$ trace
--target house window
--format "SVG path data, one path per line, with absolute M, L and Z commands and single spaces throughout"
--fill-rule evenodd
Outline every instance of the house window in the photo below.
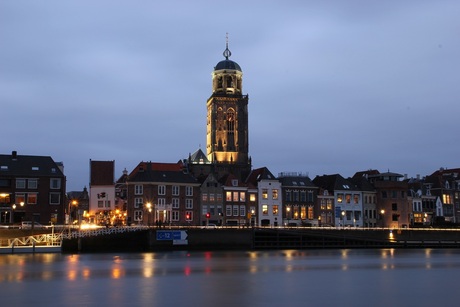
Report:
M 57 205 L 61 203 L 60 201 L 61 195 L 60 193 L 50 193 L 50 195 L 48 196 L 50 196 L 49 200 L 51 205 Z
M 300 201 L 302 202 L 306 202 L 306 191 L 300 191 Z
M 216 200 L 217 202 L 221 202 L 222 200 L 222 194 L 218 193 L 216 196 Z
M 245 206 L 244 205 L 240 205 L 240 216 L 243 216 L 243 218 L 246 214 Z
M 134 213 L 134 221 L 142 221 L 143 217 L 142 210 L 135 210 Z
M 262 214 L 264 215 L 268 215 L 268 205 L 264 204 L 263 206 L 262 204 Z
M 27 204 L 37 204 L 37 193 L 28 193 L 27 196 Z
M 354 204 L 358 204 L 359 202 L 359 194 L 354 194 Z
M 186 199 L 186 209 L 193 209 L 193 199 Z
M 343 199 L 343 194 L 339 193 L 341 194 L 337 194 L 337 201 L 338 203 L 342 203 Z
M 231 202 L 232 200 L 232 192 L 228 191 L 226 193 L 226 201 Z
M 273 215 L 278 215 L 279 211 L 279 206 L 277 205 L 273 205 L 272 211 L 273 213 Z
M 346 194 L 345 198 L 346 196 L 346 203 L 349 204 L 351 203 L 351 194 Z
M 186 196 L 193 196 L 193 187 L 189 186 L 186 186 Z
M 20 189 L 24 189 L 26 186 L 26 180 L 24 179 L 16 179 L 16 188 Z
M 172 201 L 172 208 L 177 209 L 179 208 L 179 198 L 173 198 Z
M 51 178 L 50 181 L 50 188 L 53 189 L 60 189 L 61 187 L 61 179 L 59 178 Z
M 207 193 L 203 193 L 202 196 L 202 200 L 203 202 L 207 202 L 208 198 L 208 194 Z
M 314 213 L 313 208 L 314 207 L 310 206 L 308 208 L 308 218 L 309 220 L 313 220 L 314 218 Z
M 291 201 L 291 191 L 286 191 L 285 194 L 286 201 L 289 202 Z
M 143 198 L 135 198 L 134 201 L 134 207 L 136 208 L 140 208 L 143 203 Z
M 238 209 L 238 205 L 234 205 L 233 208 L 233 216 L 238 216 L 239 210 Z
M 294 196 L 294 199 L 293 200 L 297 202 L 298 200 L 299 202 L 299 191 L 295 191 L 293 192 Z
M 172 187 L 172 195 L 177 196 L 179 195 L 180 191 L 180 190 L 179 186 L 175 185 L 173 186 Z
M 100 200 L 98 200 L 97 204 L 98 208 L 103 208 L 104 205 L 104 201 Z
M 238 202 L 239 200 L 239 192 L 233 192 L 233 200 L 234 202 Z
M 328 199 L 327 202 L 327 210 L 332 210 L 332 199 Z
M 185 216 L 187 221 L 192 221 L 193 219 L 193 212 L 191 211 L 186 211 L 186 215 Z
M 262 198 L 264 199 L 268 199 L 268 190 L 266 189 L 262 189 Z
M 165 185 L 159 185 L 158 188 L 158 195 L 165 195 L 166 193 L 166 189 Z
M 28 182 L 28 189 L 37 189 L 38 185 L 38 180 L 36 179 L 29 179 Z
M 255 202 L 256 200 L 256 194 L 252 193 L 250 193 L 249 198 L 249 199 L 251 202 Z
M 20 205 L 22 203 L 24 206 L 25 202 L 25 194 L 21 193 L 15 195 L 15 203 Z M 5 201 L 9 202 L 9 196 Z
M 300 218 L 302 219 L 306 219 L 307 213 L 306 207 L 304 206 L 302 206 L 300 210 Z
M 231 216 L 232 214 L 232 207 L 231 205 L 227 205 L 226 208 L 226 216 Z
M 382 198 L 387 198 L 387 191 L 382 191 Z
M 159 208 L 160 206 L 163 207 L 166 205 L 166 199 L 164 198 L 158 198 L 158 203 L 157 201 Z
M 211 193 L 209 195 L 209 200 L 210 202 L 214 202 L 215 200 L 215 194 Z
M 179 211 L 172 211 L 172 221 L 179 221 Z
M 397 203 L 392 203 L 392 209 L 393 211 L 397 211 L 398 210 L 397 206 L 398 208 Z
M 239 201 L 241 202 L 245 202 L 246 200 L 246 194 L 245 192 L 240 192 L 239 194 L 240 196 Z
M 143 186 L 141 185 L 135 185 L 135 190 L 134 194 L 137 195 L 142 195 L 143 193 Z
M 309 202 L 313 202 L 313 191 L 308 191 L 308 197 L 307 201 Z
M 278 198 L 278 191 L 277 189 L 273 189 L 272 192 L 272 199 L 277 200 Z

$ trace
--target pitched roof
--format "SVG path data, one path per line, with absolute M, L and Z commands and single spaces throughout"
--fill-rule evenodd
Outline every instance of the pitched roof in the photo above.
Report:
M 344 178 L 339 174 L 334 174 L 332 175 L 327 175 L 317 176 L 313 179 L 313 183 L 319 187 L 320 187 L 329 191 L 342 190 L 353 190 L 357 189 L 353 182 L 349 181 Z
M 250 183 L 256 186 L 257 186 L 257 182 L 261 181 L 262 180 L 278 180 L 268 169 L 267 167 L 263 167 L 256 169 L 252 170 L 246 180 L 246 183 Z
M 51 177 L 58 176 L 64 176 L 63 172 L 59 166 L 63 164 L 54 162 L 50 156 L 41 156 L 19 155 L 18 156 L 16 150 L 9 155 L 8 155 L 4 154 L 0 155 L 0 176 L 47 176 Z
M 278 177 L 278 179 L 282 184 L 283 187 L 312 187 L 316 188 L 315 184 L 314 184 L 308 176 L 280 176 L 282 177 Z
M 183 172 L 183 165 L 181 162 L 173 163 L 162 163 L 144 162 L 140 162 L 136 168 L 128 175 L 128 181 L 133 182 L 166 182 L 189 183 L 199 183 L 194 177 L 187 173 Z
M 210 162 L 207 158 L 207 157 L 201 149 L 201 148 L 190 155 L 188 163 L 198 164 L 209 164 Z

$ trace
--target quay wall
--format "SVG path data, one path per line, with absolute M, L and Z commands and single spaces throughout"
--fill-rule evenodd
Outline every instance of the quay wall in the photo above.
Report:
M 155 229 L 152 228 L 138 231 L 100 236 L 63 239 L 62 248 L 63 253 L 108 252 L 149 252 L 171 250 L 249 250 L 284 249 L 335 248 L 460 248 L 460 231 L 456 230 L 408 229 L 333 229 L 311 228 L 229 228 L 207 229 L 192 228 L 188 229 Z

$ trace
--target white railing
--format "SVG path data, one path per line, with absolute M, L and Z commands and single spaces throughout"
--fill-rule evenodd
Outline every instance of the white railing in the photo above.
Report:
M 40 234 L 42 235 L 37 235 L 25 237 L 9 239 L 7 240 L 8 244 L 7 245 L 8 247 L 21 246 L 33 246 L 37 245 L 56 246 L 60 246 L 62 241 L 62 234 Z
M 139 226 L 131 227 L 133 226 L 129 227 L 116 227 L 102 228 L 90 230 L 83 230 L 73 231 L 69 233 L 64 233 L 63 236 L 64 239 L 69 239 L 85 237 L 90 237 L 103 235 L 124 233 L 142 230 L 144 230 L 148 228 L 145 226 Z

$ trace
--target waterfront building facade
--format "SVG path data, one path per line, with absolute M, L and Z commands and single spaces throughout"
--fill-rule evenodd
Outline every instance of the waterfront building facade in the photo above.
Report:
M 246 183 L 248 186 L 256 188 L 257 192 L 257 198 L 258 202 L 256 208 L 257 224 L 261 226 L 270 226 L 274 227 L 281 226 L 284 224 L 288 225 L 288 220 L 283 221 L 283 209 L 281 182 L 265 167 L 254 169 L 247 178 Z M 252 210 L 252 205 L 250 209 Z
M 66 179 L 61 162 L 55 162 L 51 157 L 47 156 L 18 155 L 17 151 L 12 151 L 12 154 L 0 154 L 0 224 L 5 225 L 19 224 L 24 221 L 32 221 L 45 225 L 63 223 L 65 218 L 65 213 L 64 208 L 67 203 L 66 198 Z
M 185 170 L 182 162 L 174 163 L 166 163 L 140 162 L 128 176 L 126 181 L 127 189 L 127 200 L 126 198 L 128 224 L 138 224 L 154 226 L 171 225 L 186 225 L 195 226 L 200 225 L 201 220 L 200 215 L 200 183 Z
M 88 219 L 90 223 L 101 225 L 111 225 L 114 217 L 115 209 L 115 165 L 115 160 L 103 161 L 90 160 L 90 190 L 89 195 L 90 199 L 89 204 L 89 212 Z
M 318 187 L 314 185 L 308 175 L 294 172 L 283 172 L 278 175 L 278 179 L 281 183 L 283 207 L 283 220 L 287 221 L 288 224 L 299 226 L 318 226 L 321 220 L 321 214 L 317 204 Z
M 327 190 L 327 195 L 334 195 L 334 225 L 340 227 L 363 227 L 363 216 L 362 193 L 359 188 L 354 185 L 352 181 L 347 180 L 337 173 L 333 175 L 327 175 L 317 176 L 313 179 L 313 183 L 324 191 Z

